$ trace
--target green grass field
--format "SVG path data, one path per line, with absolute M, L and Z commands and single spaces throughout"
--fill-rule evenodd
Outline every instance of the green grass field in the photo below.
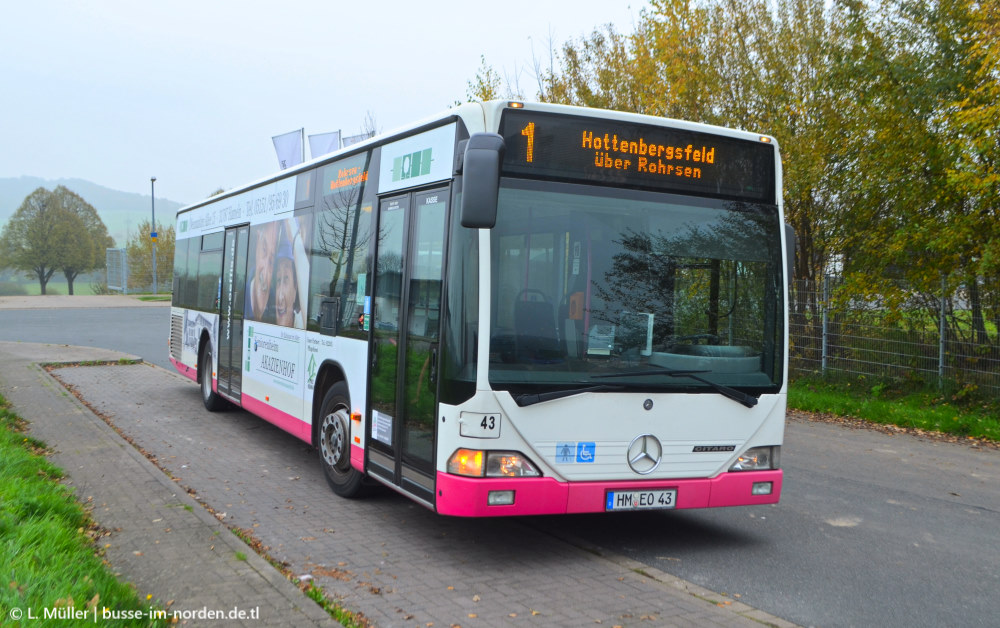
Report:
M 0 281 L 0 296 L 37 296 L 41 294 L 40 285 L 36 282 L 20 282 Z M 46 295 L 69 295 L 68 286 L 64 281 L 60 282 L 53 280 L 46 285 Z M 102 293 L 94 291 L 94 287 L 90 281 L 75 281 L 74 286 L 74 295 L 93 295 Z M 170 292 L 161 290 L 157 295 L 146 293 L 138 298 L 142 300 L 169 301 L 171 297 Z M 140 294 L 131 291 L 130 294 Z
M 969 387 L 940 390 L 915 386 L 908 382 L 876 381 L 864 377 L 848 378 L 818 378 L 801 378 L 789 384 L 788 406 L 793 409 L 862 419 L 870 422 L 939 432 L 956 436 L 1000 441 L 1000 401 Z
M 1 281 L 0 286 L 0 296 L 36 296 L 41 294 L 39 282 L 21 282 Z M 46 286 L 46 295 L 69 295 L 68 286 L 65 281 L 57 281 L 54 277 Z M 76 280 L 74 284 L 74 295 L 90 295 L 94 294 L 90 280 Z

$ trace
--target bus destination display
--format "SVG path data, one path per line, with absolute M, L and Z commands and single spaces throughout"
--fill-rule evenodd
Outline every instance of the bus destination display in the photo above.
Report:
M 552 177 L 576 181 L 774 203 L 774 150 L 771 144 L 672 128 L 572 116 L 562 116 L 522 110 L 506 110 L 501 120 L 500 131 L 506 145 L 503 167 L 506 176 Z

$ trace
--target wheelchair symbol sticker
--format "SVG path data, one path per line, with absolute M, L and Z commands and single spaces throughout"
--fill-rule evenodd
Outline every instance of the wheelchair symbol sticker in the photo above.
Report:
M 596 452 L 596 442 L 558 442 L 556 445 L 556 463 L 562 464 L 585 463 L 591 463 L 595 462 Z

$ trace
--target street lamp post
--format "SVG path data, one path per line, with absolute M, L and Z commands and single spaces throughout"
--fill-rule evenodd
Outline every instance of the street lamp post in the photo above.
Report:
M 152 212 L 151 233 L 150 233 L 152 244 L 152 263 L 153 285 L 153 291 L 154 295 L 158 293 L 157 285 L 156 243 L 157 239 L 155 216 L 155 186 L 156 176 L 151 177 L 151 208 Z

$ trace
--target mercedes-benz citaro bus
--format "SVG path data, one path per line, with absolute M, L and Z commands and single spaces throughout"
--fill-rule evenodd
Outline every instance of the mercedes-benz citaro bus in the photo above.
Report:
M 465 104 L 178 211 L 169 357 L 179 372 L 198 382 L 208 410 L 235 404 L 315 446 L 327 481 L 338 495 L 352 498 L 377 481 L 442 514 L 462 516 L 522 515 L 771 504 L 779 501 L 787 378 L 787 279 L 793 236 L 783 223 L 780 158 L 775 140 L 765 135 L 649 116 L 555 105 L 497 101 Z

